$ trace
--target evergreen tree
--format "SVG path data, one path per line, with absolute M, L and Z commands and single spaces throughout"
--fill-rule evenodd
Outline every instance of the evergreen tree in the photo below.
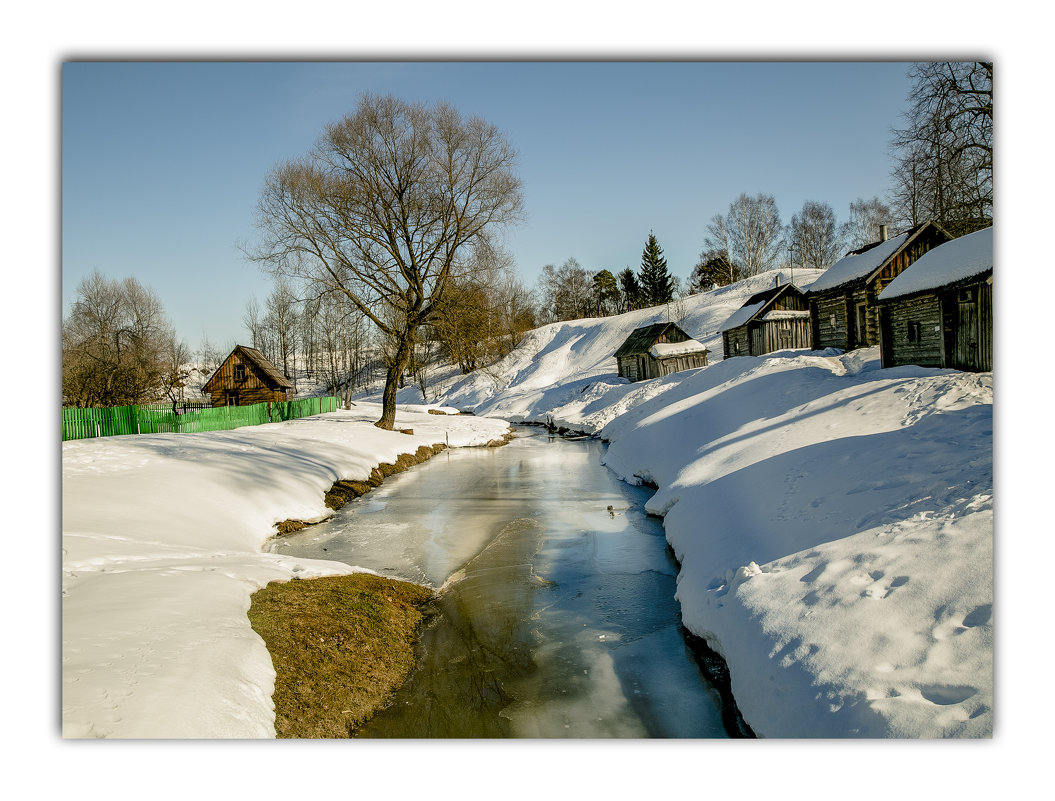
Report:
M 619 282 L 622 295 L 623 311 L 631 311 L 642 307 L 642 289 L 633 270 L 627 266 L 619 275 Z
M 703 251 L 690 277 L 689 284 L 689 294 L 696 294 L 729 284 L 741 278 L 740 271 L 733 265 L 729 261 L 725 254 L 715 250 Z
M 620 292 L 615 278 L 609 270 L 605 269 L 592 276 L 596 316 L 606 316 L 618 309 L 620 298 Z
M 643 251 L 639 279 L 644 303 L 648 306 L 660 305 L 668 302 L 673 299 L 675 284 L 674 278 L 669 273 L 666 260 L 654 234 L 651 231 Z

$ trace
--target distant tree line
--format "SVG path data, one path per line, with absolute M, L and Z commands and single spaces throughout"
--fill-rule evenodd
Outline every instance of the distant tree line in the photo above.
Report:
M 615 276 L 609 268 L 592 273 L 585 268 L 572 256 L 558 268 L 551 264 L 544 267 L 535 291 L 538 321 L 545 323 L 606 316 L 668 303 L 678 296 L 679 280 L 669 272 L 666 258 L 655 234 L 651 231 L 643 248 L 638 272 L 627 266 Z

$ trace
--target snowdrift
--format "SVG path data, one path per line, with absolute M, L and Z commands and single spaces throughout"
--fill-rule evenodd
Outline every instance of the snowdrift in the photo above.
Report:
M 544 422 L 597 434 L 610 442 L 605 464 L 626 481 L 659 486 L 647 509 L 663 517 L 667 537 L 682 564 L 678 592 L 686 626 L 726 656 L 741 711 L 758 734 L 769 737 L 990 737 L 993 730 L 993 430 L 992 375 L 909 367 L 881 370 L 877 347 L 848 353 L 795 351 L 723 361 L 719 329 L 752 294 L 775 284 L 773 272 L 683 301 L 680 309 L 650 309 L 610 318 L 553 324 L 531 332 L 518 349 L 486 373 L 452 383 L 440 396 L 450 405 L 520 421 Z M 617 377 L 613 354 L 633 328 L 671 318 L 710 349 L 710 366 L 633 384 Z M 819 275 L 795 273 L 800 286 Z

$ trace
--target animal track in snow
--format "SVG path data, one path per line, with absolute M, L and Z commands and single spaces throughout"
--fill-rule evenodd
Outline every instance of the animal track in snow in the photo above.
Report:
M 978 606 L 965 616 L 962 622 L 963 627 L 972 628 L 988 624 L 992 616 L 992 604 L 985 604 Z
M 884 586 L 879 582 L 885 575 L 880 571 L 875 571 L 871 574 L 875 580 L 875 584 L 862 591 L 861 597 L 879 599 L 884 599 L 890 597 L 896 589 L 907 584 L 910 580 L 908 576 L 897 576 Z
M 921 687 L 920 691 L 923 698 L 937 705 L 951 705 L 963 702 L 976 694 L 978 689 L 963 685 L 943 685 L 933 684 Z

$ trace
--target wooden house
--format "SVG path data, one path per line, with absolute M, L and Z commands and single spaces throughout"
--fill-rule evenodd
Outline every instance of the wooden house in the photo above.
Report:
M 794 349 L 810 349 L 811 337 L 809 303 L 804 293 L 791 283 L 775 286 L 752 296 L 722 324 L 719 330 L 723 338 L 723 358 L 738 356 L 758 356 L 779 350 Z
M 993 241 L 991 227 L 953 240 L 928 252 L 885 288 L 878 298 L 882 365 L 888 367 L 908 364 L 951 368 L 968 371 L 991 371 L 993 367 Z
M 210 395 L 213 407 L 247 405 L 258 403 L 292 400 L 293 394 L 293 385 L 259 350 L 238 345 L 205 384 L 202 391 Z
M 659 377 L 683 370 L 706 366 L 708 350 L 700 343 L 691 337 L 675 324 L 668 322 L 641 327 L 633 331 L 615 354 L 619 376 L 627 378 L 632 382 Z
M 886 226 L 882 227 L 883 234 L 879 241 L 851 252 L 831 266 L 810 287 L 806 293 L 809 302 L 812 349 L 836 348 L 846 350 L 879 344 L 879 329 L 876 300 L 881 291 L 910 265 L 932 248 L 947 242 L 951 237 L 937 224 L 929 222 L 910 229 L 892 239 L 886 239 Z

